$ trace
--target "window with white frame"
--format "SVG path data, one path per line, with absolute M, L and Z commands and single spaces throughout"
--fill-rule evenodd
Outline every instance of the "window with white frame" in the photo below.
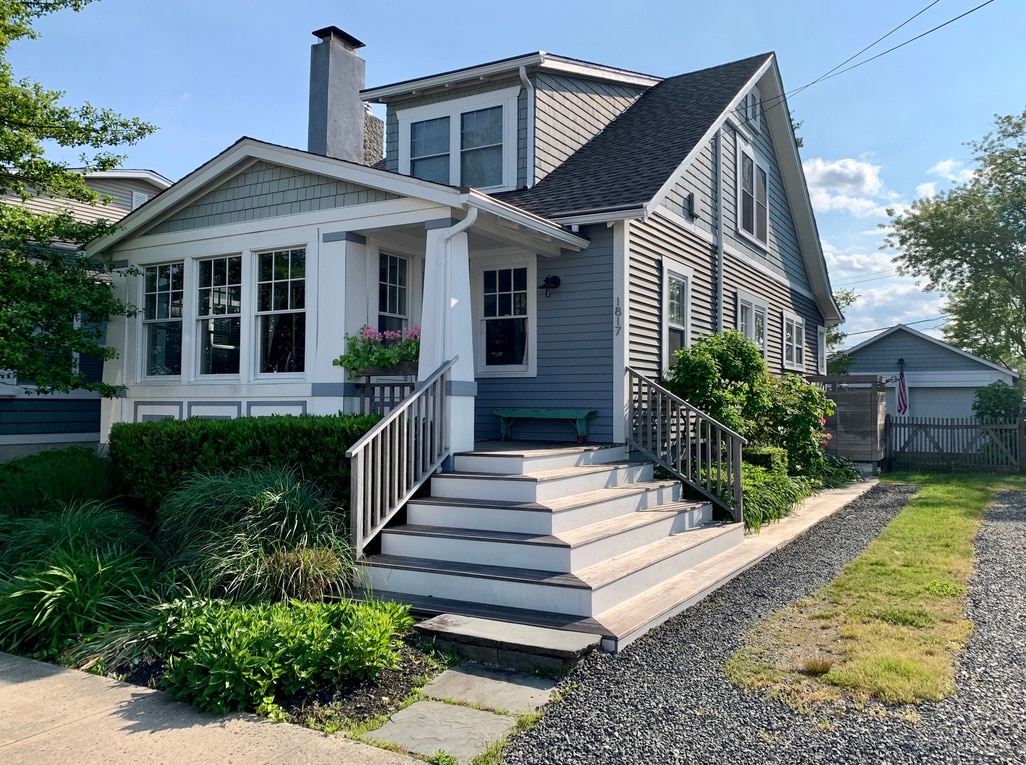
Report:
M 745 97 L 741 104 L 742 108 L 741 110 L 746 124 L 752 131 L 759 132 L 761 128 L 761 95 L 758 87 L 753 87 Z
M 693 278 L 693 270 L 668 259 L 663 259 L 663 315 L 662 366 L 664 370 L 669 367 L 676 352 L 688 346 L 690 339 L 690 285 Z
M 264 373 L 304 372 L 306 339 L 305 288 L 306 253 L 304 247 L 259 253 L 257 267 L 257 304 L 259 347 L 259 372 Z
M 743 291 L 737 291 L 737 329 L 760 349 L 765 357 L 767 348 L 768 302 Z
M 475 334 L 475 359 L 476 373 L 483 377 L 530 376 L 536 374 L 536 343 L 535 339 L 537 314 L 536 264 L 533 257 L 498 257 L 482 259 L 472 265 L 473 307 L 477 330 Z
M 379 279 L 378 283 L 379 293 L 378 330 L 382 332 L 402 332 L 407 329 L 409 314 L 408 302 L 409 280 L 409 261 L 404 257 L 383 253 L 379 253 Z
M 783 366 L 788 369 L 803 370 L 805 361 L 804 354 L 804 320 L 797 315 L 784 312 L 782 316 L 783 322 Z
M 197 308 L 199 359 L 199 374 L 239 374 L 240 368 L 242 294 L 242 256 L 235 255 L 202 260 L 197 263 Z
M 768 242 L 769 203 L 768 198 L 768 174 L 764 165 L 760 164 L 750 146 L 743 144 L 739 145 L 737 165 L 738 169 L 737 197 L 738 203 L 737 219 L 739 232 L 763 245 Z
M 146 376 L 174 376 L 182 374 L 182 319 L 184 292 L 184 262 L 171 263 L 146 267 L 144 273 L 144 303 L 142 323 L 144 336 L 145 372 Z
M 516 182 L 517 118 L 517 100 L 519 89 L 515 87 L 398 111 L 399 139 L 399 171 L 425 180 L 492 191 L 515 188 Z
M 817 331 L 817 350 L 818 354 L 817 361 L 817 370 L 818 374 L 825 375 L 827 372 L 827 329 L 823 326 L 818 326 Z

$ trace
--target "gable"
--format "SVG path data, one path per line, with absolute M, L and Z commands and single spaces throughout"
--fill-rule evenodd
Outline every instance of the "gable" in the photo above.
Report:
M 261 160 L 256 162 L 148 230 L 143 235 L 168 233 L 323 210 L 385 201 L 400 198 L 396 194 Z
M 898 372 L 898 359 L 904 358 L 906 373 L 923 372 L 990 371 L 991 367 L 953 349 L 948 348 L 899 329 L 876 341 L 854 349 L 848 353 L 855 361 L 848 373 L 853 374 L 864 374 Z

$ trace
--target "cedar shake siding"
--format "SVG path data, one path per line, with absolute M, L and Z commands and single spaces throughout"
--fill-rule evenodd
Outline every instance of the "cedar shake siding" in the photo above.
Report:
M 490 412 L 493 407 L 567 407 L 596 409 L 597 414 L 588 425 L 589 442 L 612 442 L 613 413 L 612 409 L 613 389 L 612 351 L 613 337 L 613 249 L 612 230 L 601 224 L 581 232 L 593 240 L 587 250 L 554 258 L 538 258 L 538 282 L 548 273 L 560 275 L 562 285 L 547 298 L 541 289 L 538 295 L 538 329 L 537 378 L 477 378 L 476 438 L 495 438 L 499 436 L 498 418 Z M 549 420 L 523 420 L 514 425 L 515 440 L 571 441 L 576 437 L 573 427 L 565 422 Z

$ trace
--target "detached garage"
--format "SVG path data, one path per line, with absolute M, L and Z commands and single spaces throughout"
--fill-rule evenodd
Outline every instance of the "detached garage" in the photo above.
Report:
M 887 379 L 886 404 L 888 414 L 897 415 L 897 392 L 899 373 L 903 368 L 908 402 L 908 417 L 972 417 L 972 406 L 977 390 L 996 381 L 1012 384 L 1019 379 L 1019 374 L 1000 365 L 987 361 L 904 325 L 899 324 L 844 352 L 855 361 L 849 370 L 850 375 L 880 375 Z

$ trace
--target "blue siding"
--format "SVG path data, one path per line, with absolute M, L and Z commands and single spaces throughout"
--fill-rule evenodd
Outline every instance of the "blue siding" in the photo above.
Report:
M 44 396 L 4 400 L 0 400 L 0 433 L 7 435 L 21 435 L 98 433 L 100 429 L 100 399 L 66 399 Z
M 710 141 L 688 167 L 680 179 L 669 192 L 661 205 L 666 209 L 689 220 L 701 230 L 711 235 L 714 233 L 717 196 L 715 170 L 715 151 Z M 693 219 L 689 218 L 685 206 L 685 200 L 689 192 L 695 195 L 694 211 L 697 216 Z
M 497 438 L 499 434 L 498 420 L 489 410 L 498 407 L 586 407 L 596 409 L 599 414 L 589 422 L 589 441 L 608 442 L 612 440 L 613 413 L 612 409 L 613 385 L 612 353 L 613 343 L 612 299 L 613 271 L 612 230 L 599 225 L 584 232 L 593 240 L 591 246 L 582 253 L 551 259 L 539 259 L 538 271 L 539 279 L 547 273 L 559 274 L 563 284 L 547 298 L 542 291 L 538 297 L 538 376 L 534 378 L 490 378 L 478 380 L 476 426 L 478 438 Z M 573 441 L 576 433 L 568 422 L 524 420 L 515 426 L 513 434 L 517 440 Z
M 898 358 L 904 358 L 906 371 L 926 372 L 983 371 L 992 371 L 992 368 L 956 352 L 937 345 L 900 329 L 891 334 L 850 355 L 856 361 L 848 373 L 853 374 L 879 374 L 889 371 L 898 372 Z

